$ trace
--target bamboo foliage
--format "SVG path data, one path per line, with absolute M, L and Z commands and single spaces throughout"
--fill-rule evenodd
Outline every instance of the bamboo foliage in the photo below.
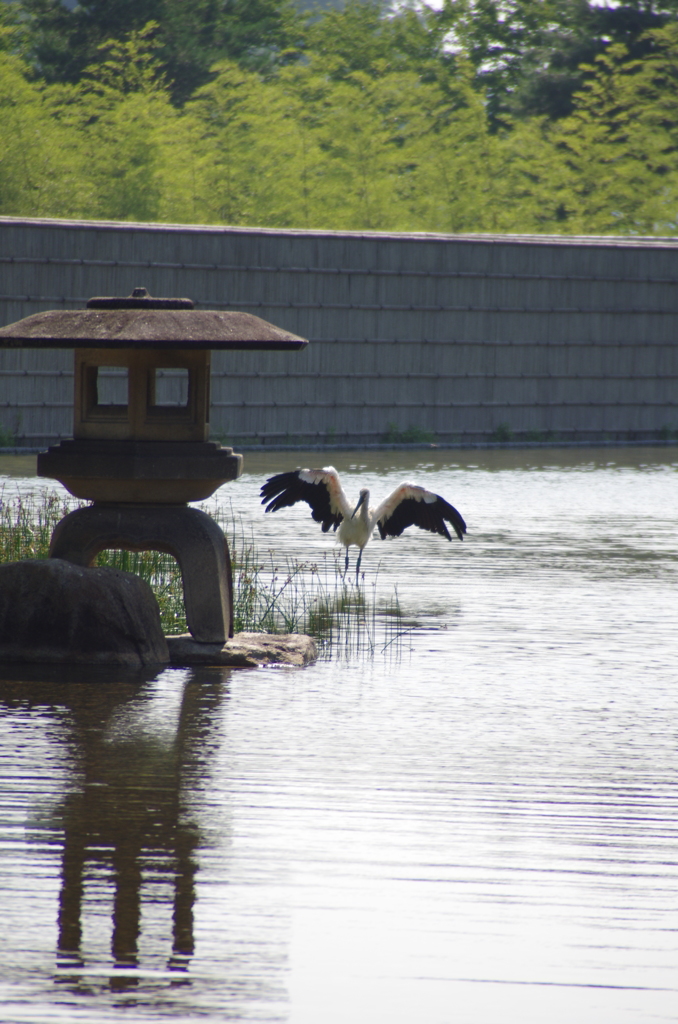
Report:
M 463 53 L 443 71 L 428 73 L 366 53 L 364 68 L 350 71 L 322 48 L 266 77 L 226 60 L 214 65 L 211 82 L 198 88 L 181 109 L 172 104 L 170 88 L 159 70 L 152 23 L 143 30 L 99 47 L 99 57 L 76 84 L 40 84 L 32 80 L 19 57 L 0 47 L 0 214 L 358 230 L 675 234 L 678 179 L 678 25 L 672 24 L 651 33 L 649 57 L 633 60 L 622 44 L 613 45 L 583 72 L 588 76 L 570 115 L 555 122 L 534 117 L 489 125 L 486 100 Z

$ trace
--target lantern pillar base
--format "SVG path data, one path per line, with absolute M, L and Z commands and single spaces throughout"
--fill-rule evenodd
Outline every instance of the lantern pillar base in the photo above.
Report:
M 156 550 L 168 553 L 177 559 L 182 575 L 187 626 L 195 641 L 207 643 L 225 643 L 233 634 L 233 589 L 231 563 L 227 540 L 218 524 L 204 511 L 186 506 L 138 506 L 119 504 L 96 504 L 71 512 L 58 523 L 52 534 L 49 556 L 89 568 L 101 550 L 120 549 L 133 551 Z

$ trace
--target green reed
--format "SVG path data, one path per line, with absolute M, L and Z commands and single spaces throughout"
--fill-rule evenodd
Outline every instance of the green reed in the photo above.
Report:
M 301 632 L 314 636 L 323 652 L 351 656 L 363 653 L 376 653 L 394 644 L 403 620 L 396 591 L 384 602 L 379 592 L 377 574 L 368 580 L 363 573 L 359 582 L 343 573 L 344 552 L 325 553 L 320 561 L 298 561 L 270 550 L 265 553 L 259 551 L 251 531 L 229 510 L 223 508 L 210 512 L 229 538 L 233 565 L 235 630 L 278 633 Z
M 0 491 L 0 562 L 16 561 L 28 558 L 47 558 L 51 535 L 57 523 L 70 511 L 77 506 L 73 499 L 65 499 L 56 493 L 6 497 L 4 491 Z
M 234 581 L 234 632 L 306 633 L 318 640 L 322 654 L 352 657 L 359 654 L 394 653 L 399 647 L 403 621 L 396 590 L 387 600 L 379 594 L 377 573 L 358 582 L 342 572 L 343 554 L 325 555 L 319 564 L 282 557 L 274 551 L 259 552 L 252 534 L 231 510 L 211 507 L 209 511 L 229 539 Z M 0 562 L 47 557 L 52 530 L 63 516 L 84 504 L 60 494 L 43 492 L 8 496 L 0 491 Z M 155 551 L 106 550 L 97 555 L 97 564 L 135 573 L 150 584 L 158 602 L 163 630 L 168 636 L 187 632 L 181 572 L 173 556 Z

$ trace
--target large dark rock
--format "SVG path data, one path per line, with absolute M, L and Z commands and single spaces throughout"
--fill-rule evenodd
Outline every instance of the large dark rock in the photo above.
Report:
M 108 665 L 132 668 L 169 662 L 167 643 L 162 632 L 157 602 L 148 584 L 136 575 L 109 568 L 84 568 L 60 559 L 28 560 L 0 565 L 0 662 Z

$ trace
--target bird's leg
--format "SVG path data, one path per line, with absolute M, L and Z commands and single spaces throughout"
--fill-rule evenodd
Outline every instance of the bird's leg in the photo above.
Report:
M 349 548 L 347 545 L 346 549 L 345 564 L 345 568 L 344 575 L 346 575 L 348 571 L 349 565 Z
M 358 580 L 360 567 L 363 550 L 364 549 L 360 548 L 358 557 L 356 565 L 356 583 Z

